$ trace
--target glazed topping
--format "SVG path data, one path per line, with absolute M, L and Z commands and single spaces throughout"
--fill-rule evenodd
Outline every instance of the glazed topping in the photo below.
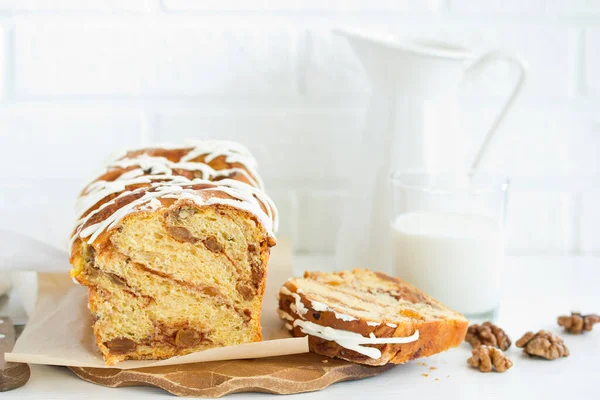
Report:
M 381 351 L 377 348 L 363 346 L 370 344 L 404 344 L 414 342 L 419 339 L 419 330 L 417 330 L 411 335 L 407 337 L 386 337 L 378 338 L 372 333 L 367 337 L 355 332 L 333 328 L 316 324 L 312 322 L 301 319 L 295 319 L 292 324 L 293 327 L 300 327 L 301 331 L 306 334 L 318 337 L 322 339 L 335 342 L 342 347 L 349 349 L 374 359 L 381 358 Z
M 338 343 L 341 346 L 372 358 L 377 359 L 381 357 L 381 351 L 376 348 L 363 346 L 366 344 L 401 344 L 413 342 L 419 340 L 419 332 L 417 329 L 410 337 L 386 337 L 378 338 L 372 333 L 367 337 L 355 332 L 323 326 L 310 321 L 306 320 L 305 316 L 309 311 L 304 304 L 300 295 L 304 292 L 297 288 L 297 292 L 293 292 L 284 285 L 280 289 L 279 294 L 290 296 L 295 300 L 290 305 L 290 310 L 300 317 L 296 318 L 284 311 L 278 308 L 279 317 L 291 322 L 289 329 L 299 326 L 303 333 Z M 311 301 L 307 299 L 311 304 L 313 310 L 322 312 L 326 311 L 333 312 L 336 318 L 347 322 L 359 319 L 346 314 L 338 313 L 326 304 L 315 301 Z M 366 322 L 370 326 L 377 326 L 384 322 Z M 386 323 L 390 328 L 397 328 L 396 324 Z
M 205 155 L 205 162 L 208 163 L 220 156 L 224 156 L 227 163 L 239 163 L 253 170 L 257 168 L 257 162 L 248 150 L 242 145 L 233 141 L 211 140 L 206 140 L 204 141 L 191 141 L 190 143 L 193 147 L 180 161 L 190 161 L 200 156 Z
M 133 212 L 153 210 L 162 207 L 161 198 L 184 199 L 190 200 L 199 205 L 224 204 L 253 213 L 267 231 L 270 237 L 274 237 L 278 222 L 277 211 L 273 203 L 263 191 L 263 185 L 255 171 L 256 161 L 244 147 L 236 143 L 224 141 L 193 142 L 193 146 L 171 146 L 127 152 L 112 159 L 101 173 L 99 178 L 86 187 L 79 198 L 76 206 L 77 224 L 72 238 L 72 242 L 78 238 L 84 239 L 91 244 L 105 231 L 114 228 L 122 218 Z M 227 165 L 236 164 L 230 168 L 216 169 L 207 164 L 221 156 Z M 158 152 L 168 153 L 171 150 L 180 159 L 174 162 L 166 157 L 152 155 Z M 192 171 L 195 178 L 191 179 L 179 174 L 178 171 Z M 245 178 L 250 184 L 229 177 L 239 175 Z

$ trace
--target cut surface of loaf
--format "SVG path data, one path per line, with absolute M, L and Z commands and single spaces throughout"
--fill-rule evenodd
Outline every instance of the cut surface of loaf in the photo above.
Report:
M 464 339 L 469 322 L 462 315 L 451 310 L 401 279 L 391 277 L 383 273 L 362 269 L 355 270 L 330 273 L 306 272 L 303 278 L 292 278 L 283 285 L 279 293 L 279 315 L 294 336 L 309 336 L 309 344 L 311 351 L 324 355 L 370 365 L 399 364 L 416 358 L 429 356 L 459 345 Z
M 261 340 L 260 318 L 270 247 L 275 245 L 274 231 L 277 221 L 275 207 L 264 193 L 252 159 L 245 149 L 234 142 L 198 142 L 191 146 L 137 150 L 125 153 L 111 162 L 101 176 L 84 189 L 78 203 L 79 220 L 72 238 L 71 261 L 73 267 L 70 273 L 74 280 L 88 288 L 89 307 L 94 321 L 93 328 L 97 345 L 109 365 L 128 359 L 162 359 L 211 348 Z

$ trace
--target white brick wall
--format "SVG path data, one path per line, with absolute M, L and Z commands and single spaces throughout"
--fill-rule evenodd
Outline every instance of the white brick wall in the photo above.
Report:
M 0 102 L 7 96 L 7 92 L 6 83 L 7 79 L 4 79 L 8 76 L 10 63 L 8 59 L 0 57 Z M 0 54 L 6 54 L 8 51 L 7 46 L 10 42 L 10 33 L 5 30 L 3 26 L 0 26 Z
M 521 100 L 504 125 L 483 167 L 489 173 L 511 176 L 513 187 L 510 196 L 507 244 L 512 252 L 600 253 L 600 52 L 600 1 L 542 0 L 300 1 L 283 0 L 262 2 L 173 0 L 0 0 L 0 149 L 4 149 L 0 162 L 0 219 L 3 228 L 9 226 L 55 244 L 62 244 L 70 229 L 72 205 L 78 189 L 111 150 L 127 146 L 177 140 L 187 137 L 220 137 L 244 141 L 260 159 L 265 180 L 282 213 L 282 234 L 293 236 L 298 252 L 326 253 L 332 250 L 345 197 L 346 166 L 353 162 L 346 149 L 358 140 L 369 89 L 364 72 L 345 41 L 330 34 L 331 27 L 344 26 L 415 36 L 440 37 L 465 44 L 478 51 L 499 47 L 518 54 L 530 63 L 530 77 Z M 466 105 L 469 112 L 465 127 L 476 144 L 493 115 L 506 84 L 495 76 L 469 88 Z
M 106 108 L 74 106 L 68 108 L 42 105 L 5 106 L 0 111 L 0 132 L 3 132 L 2 145 L 5 152 L 0 159 L 0 168 L 3 172 L 3 179 L 77 179 L 81 181 L 88 179 L 96 172 L 110 153 L 127 146 L 139 146 L 141 142 L 141 114 L 134 110 L 121 110 L 114 108 Z
M 163 96 L 167 97 L 186 96 L 262 96 L 290 94 L 294 91 L 294 61 L 295 34 L 283 26 L 276 31 L 258 30 L 252 26 L 238 26 L 222 29 L 212 20 L 208 26 L 204 23 L 182 23 L 175 21 L 160 23 L 148 23 L 143 19 L 132 21 L 99 22 L 94 19 L 84 22 L 68 20 L 62 22 L 19 24 L 15 31 L 15 81 L 17 96 L 29 97 L 50 96 Z
M 22 12 L 33 13 L 70 12 L 142 12 L 144 9 L 144 0 L 0 0 L 0 11 L 4 13 L 18 13 Z
M 303 14 L 308 14 L 328 12 L 344 13 L 361 12 L 434 12 L 439 9 L 439 0 L 381 0 L 374 2 L 370 2 L 362 0 L 330 0 L 326 1 L 316 0 L 291 1 L 267 0 L 250 3 L 234 0 L 213 0 L 209 1 L 185 0 L 163 0 L 164 8 L 169 11 L 178 12 L 194 11 L 199 12 L 232 11 L 259 12 L 292 12 Z
M 535 15 L 543 12 L 546 1 L 544 0 L 529 0 L 525 1 L 519 0 L 489 0 L 485 1 L 471 0 L 449 0 L 450 8 L 454 12 L 462 14 L 489 14 L 493 15 L 504 14 L 526 14 Z
M 575 15 L 580 16 L 584 16 L 596 14 L 596 15 L 600 14 L 600 3 L 595 0 L 546 0 L 546 9 L 548 13 L 562 16 L 567 15 L 571 16 Z
M 600 209 L 598 206 L 600 203 L 600 191 L 596 190 L 584 194 L 581 204 L 581 210 L 582 218 L 580 226 L 581 243 L 581 247 L 584 252 L 594 253 L 598 254 L 600 251 L 600 235 L 598 232 L 598 228 L 600 225 Z
M 600 28 L 595 27 L 587 30 L 584 37 L 583 58 L 584 61 L 583 66 L 583 77 L 586 93 L 598 96 L 600 95 L 600 74 L 597 72 L 600 71 L 600 52 L 598 49 L 598 44 L 600 40 Z
M 302 111 L 290 110 L 228 110 L 216 111 L 185 110 L 172 113 L 159 112 L 152 138 L 155 142 L 180 141 L 187 137 L 208 138 L 227 138 L 243 142 L 261 161 L 261 174 L 270 186 L 284 186 L 290 183 L 311 181 L 323 183 L 345 179 L 345 165 L 351 161 L 347 153 L 335 150 L 356 141 L 358 134 L 356 127 L 359 119 L 353 111 L 327 110 Z

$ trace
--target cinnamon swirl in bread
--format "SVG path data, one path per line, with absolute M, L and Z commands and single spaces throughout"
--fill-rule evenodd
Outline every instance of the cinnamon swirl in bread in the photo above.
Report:
M 89 303 L 97 345 L 109 365 L 128 359 L 162 359 L 206 349 L 261 340 L 260 316 L 270 247 L 276 244 L 273 232 L 277 225 L 276 209 L 264 192 L 254 158 L 240 144 L 220 141 L 204 141 L 187 145 L 129 151 L 114 158 L 100 175 L 83 190 L 77 205 L 78 221 L 72 237 L 71 258 L 73 279 L 88 288 Z
M 366 270 L 356 270 L 331 273 L 306 272 L 303 278 L 292 278 L 286 282 L 279 292 L 279 314 L 294 336 L 309 336 L 309 345 L 312 352 L 370 365 L 399 364 L 416 358 L 429 356 L 459 345 L 464 339 L 469 324 L 466 319 L 402 280 L 382 273 Z

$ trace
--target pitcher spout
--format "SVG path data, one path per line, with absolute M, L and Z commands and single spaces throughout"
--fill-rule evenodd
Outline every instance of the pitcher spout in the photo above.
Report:
M 466 63 L 473 58 L 473 54 L 467 49 L 461 46 L 421 39 L 401 39 L 391 35 L 379 35 L 371 33 L 365 33 L 347 29 L 335 29 L 334 33 L 346 38 L 363 66 L 372 85 L 376 87 L 392 85 L 400 90 L 399 94 L 403 94 L 418 98 L 422 97 L 431 98 L 433 94 L 448 92 L 456 88 L 461 80 Z

